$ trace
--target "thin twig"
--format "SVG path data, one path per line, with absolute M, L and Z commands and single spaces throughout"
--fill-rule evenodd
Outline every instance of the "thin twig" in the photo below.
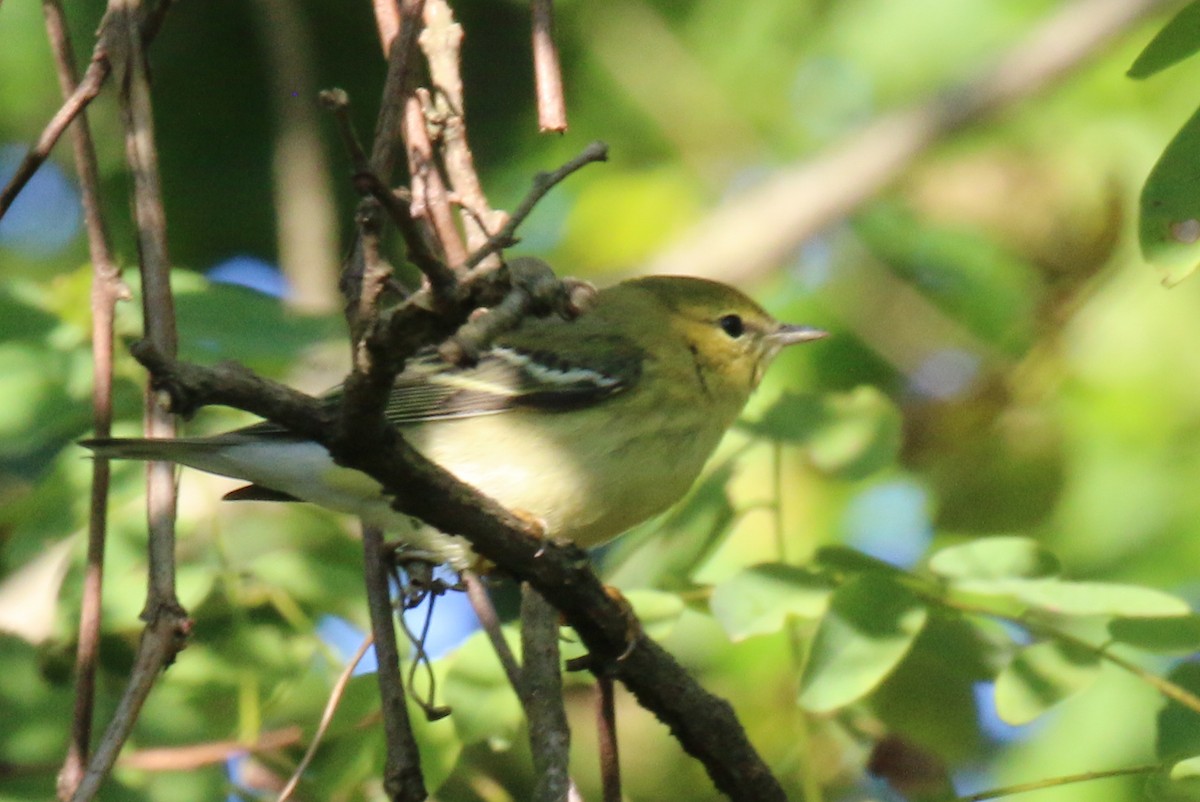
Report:
M 401 27 L 399 10 L 397 0 L 372 0 L 372 6 L 383 54 L 389 53 L 393 43 Z
M 92 60 L 82 79 L 44 128 L 36 143 L 25 155 L 14 174 L 0 193 L 0 219 L 4 216 L 19 193 L 49 156 L 58 140 L 70 124 L 97 95 L 112 71 L 107 49 L 107 37 L 102 34 L 108 26 L 104 24 L 93 53 Z M 170 5 L 170 0 L 162 0 L 146 17 L 142 29 L 142 40 L 147 46 L 154 38 L 160 29 Z
M 123 755 L 118 761 L 118 766 L 149 772 L 176 772 L 191 771 L 227 761 L 231 756 L 241 753 L 259 753 L 279 750 L 302 742 L 303 732 L 297 725 L 261 732 L 253 743 L 234 740 L 215 741 L 174 746 L 139 749 Z
M 378 669 L 376 673 L 380 690 L 387 754 L 383 780 L 385 791 L 392 802 L 420 802 L 427 797 L 418 752 L 408 715 L 404 689 L 400 681 L 399 656 L 393 621 L 393 610 L 389 589 L 390 566 L 382 532 L 376 527 L 363 525 L 364 574 L 373 636 L 376 647 Z
M 98 94 L 111 69 L 107 60 L 92 61 L 82 80 L 47 124 L 35 144 L 24 156 L 16 171 L 0 193 L 0 219 L 4 216 L 19 193 L 49 156 L 54 146 L 67 127 Z
M 527 583 L 522 583 L 521 628 L 523 664 L 520 687 L 522 700 L 528 722 L 530 745 L 534 765 L 535 783 L 532 799 L 536 802 L 566 802 L 572 784 L 569 774 L 570 733 L 563 701 L 562 672 L 559 648 L 559 612 Z
M 598 749 L 599 753 L 603 798 L 604 802 L 622 802 L 621 784 L 615 712 L 615 690 L 612 678 L 601 671 L 596 676 Z
M 95 797 L 116 760 L 138 717 L 141 707 L 157 680 L 163 667 L 175 657 L 182 645 L 182 638 L 187 632 L 181 630 L 176 621 L 166 615 L 148 623 L 143 633 L 129 682 L 72 798 L 73 802 L 84 802 Z
M 483 245 L 490 235 L 505 224 L 507 215 L 490 207 L 475 169 L 473 156 L 467 141 L 464 95 L 460 70 L 460 49 L 463 33 L 446 0 L 427 0 L 424 16 L 426 27 L 418 40 L 428 62 L 433 95 L 425 105 L 427 116 L 440 133 L 442 163 L 455 200 L 462 209 L 461 217 L 466 237 L 466 251 L 446 254 L 451 266 L 459 266 L 468 253 Z M 497 256 L 486 267 L 495 269 L 501 263 Z
M 289 780 L 277 797 L 277 802 L 285 802 L 290 799 L 304 772 L 311 763 L 320 744 L 331 722 L 355 669 L 373 643 L 373 636 L 368 635 L 361 643 L 340 674 L 331 691 L 317 728 L 306 751 Z
M 386 182 L 390 181 L 402 144 L 401 136 L 404 102 L 411 80 L 416 39 L 420 31 L 424 0 L 399 0 L 400 14 L 398 27 L 392 33 L 392 27 L 395 21 L 394 10 L 398 0 L 379 0 L 375 4 L 380 32 L 388 59 L 388 69 L 377 119 L 371 156 L 371 168 Z
M 93 428 L 96 438 L 108 437 L 112 429 L 113 325 L 116 301 L 129 298 L 129 290 L 122 282 L 112 254 L 100 199 L 97 161 L 86 113 L 81 107 L 70 132 L 79 181 L 93 274 L 91 295 L 93 368 Z M 58 798 L 68 800 L 80 783 L 89 754 L 93 718 L 96 670 L 99 650 L 104 559 L 110 467 L 108 459 L 97 457 L 93 463 L 88 525 L 88 540 L 75 667 L 76 684 L 69 749 L 57 779 Z M 78 79 L 71 40 L 60 0 L 43 0 L 43 10 L 63 99 L 75 96 Z
M 608 154 L 607 145 L 598 141 L 590 144 L 577 156 L 552 172 L 543 172 L 535 175 L 530 190 L 502 229 L 489 238 L 485 244 L 472 253 L 462 265 L 463 271 L 470 271 L 491 254 L 516 243 L 515 232 L 528 216 L 539 201 L 555 186 L 568 176 L 590 163 L 607 161 Z
M 399 18 L 396 17 L 396 0 L 380 0 L 374 4 L 377 22 L 388 59 L 388 68 L 377 117 L 370 159 L 371 171 L 386 184 L 390 182 L 403 142 L 401 136 L 404 119 L 404 109 L 416 40 L 420 27 L 424 0 L 399 0 Z M 361 226 L 354 246 L 342 269 L 339 286 L 345 301 L 345 312 L 350 331 L 357 365 L 359 341 L 373 325 L 377 311 L 372 307 L 366 318 L 362 317 L 363 274 L 366 268 L 363 246 L 363 233 Z M 390 384 L 390 379 L 378 382 L 381 387 Z
M 112 0 L 109 14 L 118 33 L 109 52 L 120 87 L 119 98 L 125 131 L 126 155 L 133 181 L 133 202 L 142 284 L 142 299 L 146 339 L 164 354 L 173 355 L 177 348 L 173 294 L 170 285 L 170 264 L 146 59 L 138 24 L 142 0 Z M 168 462 L 148 463 L 147 501 L 149 524 L 149 589 L 144 617 L 154 619 L 161 609 L 181 612 L 175 594 L 175 506 L 174 465 Z M 146 436 L 168 438 L 176 436 L 174 419 L 168 410 L 169 399 L 148 388 L 146 398 Z
M 1053 640 L 1087 652 L 1097 658 L 1111 663 L 1144 682 L 1161 694 L 1200 715 L 1200 697 L 1186 688 L 1154 673 L 1110 651 L 1106 645 L 1098 645 L 1028 615 L 1013 615 L 981 605 L 948 598 L 941 592 L 921 593 L 922 597 L 933 603 L 965 613 L 1010 621 L 1028 629 L 1034 634 L 1046 640 Z
M 410 183 L 412 216 L 426 224 L 434 241 L 441 245 L 445 260 L 450 266 L 458 266 L 467 254 L 455 223 L 448 190 L 436 162 L 434 147 L 427 127 L 426 106 L 421 97 L 428 97 L 424 90 L 417 89 L 405 102 L 403 133 L 407 152 Z
M 1104 45 L 1148 15 L 1176 4 L 1175 0 L 1075 0 L 1060 7 L 977 78 L 938 93 L 917 105 L 885 115 L 823 153 L 776 172 L 762 183 L 732 197 L 684 233 L 645 268 L 648 273 L 685 273 L 739 282 L 752 280 L 773 268 L 801 242 L 858 207 L 898 177 L 920 155 L 940 140 L 1045 88 L 1102 50 Z
M 433 292 L 435 305 L 441 306 L 448 305 L 456 284 L 454 273 L 434 254 L 416 221 L 412 217 L 408 201 L 394 193 L 371 168 L 349 115 L 349 98 L 342 89 L 321 91 L 320 100 L 333 115 L 341 138 L 353 165 L 355 189 L 363 196 L 370 196 L 380 203 L 400 232 L 406 244 L 408 260 L 418 267 L 427 278 Z
M 173 357 L 176 347 L 173 301 L 170 286 L 166 236 L 142 28 L 140 0 L 111 0 L 97 48 L 105 47 L 120 87 L 118 98 L 125 130 L 127 159 L 133 179 L 133 205 L 138 238 L 146 338 L 162 355 Z M 149 584 L 142 617 L 146 622 L 134 668 L 117 709 L 94 754 L 73 798 L 81 802 L 93 797 L 108 774 L 162 668 L 169 664 L 185 643 L 191 625 L 175 594 L 174 469 L 170 463 L 158 462 L 147 466 L 147 492 Z M 168 409 L 170 397 L 147 387 L 145 427 L 149 437 L 172 437 L 176 428 Z
M 1042 789 L 1101 779 L 1148 774 L 1161 770 L 1162 766 L 1155 764 L 1118 769 L 1089 772 L 1012 785 L 976 793 L 957 798 L 956 802 L 981 802 L 985 800 L 1005 797 Z
M 564 133 L 568 128 L 561 69 L 554 33 L 553 0 L 531 0 L 532 45 L 539 128 L 543 132 Z
M 522 678 L 522 671 L 502 631 L 499 619 L 486 588 L 478 575 L 471 571 L 463 571 L 462 576 L 468 599 L 505 672 L 510 684 L 520 698 L 524 684 Z

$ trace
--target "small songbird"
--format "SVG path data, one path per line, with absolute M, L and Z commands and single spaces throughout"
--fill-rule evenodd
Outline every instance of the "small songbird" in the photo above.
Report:
M 412 360 L 396 380 L 384 414 L 408 442 L 428 458 L 513 511 L 540 521 L 547 537 L 567 539 L 586 549 L 601 544 L 668 508 L 686 493 L 782 347 L 825 337 L 820 329 L 779 323 L 740 291 L 721 283 L 689 277 L 656 276 L 629 280 L 598 292 L 590 308 L 576 320 L 529 318 L 497 339 L 471 367 L 453 366 L 431 353 Z M 460 569 L 474 560 L 467 541 L 421 526 L 393 508 L 381 485 L 365 474 L 336 464 L 324 446 L 267 422 L 213 436 L 159 440 L 113 439 L 83 441 L 84 445 L 103 457 L 167 461 L 253 483 L 227 495 L 229 499 L 303 500 L 351 514 L 399 535 L 402 541 Z

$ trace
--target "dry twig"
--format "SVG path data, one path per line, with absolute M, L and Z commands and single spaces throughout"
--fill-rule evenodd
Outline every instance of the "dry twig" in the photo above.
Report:
M 532 46 L 539 127 L 542 132 L 562 133 L 568 130 L 562 78 L 557 46 L 554 37 L 553 0 L 531 0 L 532 31 Z

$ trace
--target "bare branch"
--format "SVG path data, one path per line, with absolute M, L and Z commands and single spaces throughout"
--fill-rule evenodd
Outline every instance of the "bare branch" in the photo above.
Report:
M 525 582 L 522 587 L 521 626 L 523 665 L 520 688 L 529 728 L 530 746 L 534 764 L 535 784 L 533 799 L 537 802 L 566 802 L 572 782 L 569 775 L 570 732 L 563 703 L 562 670 L 558 645 L 559 631 L 559 613 L 541 595 Z
M 383 780 L 385 792 L 393 802 L 422 802 L 427 797 L 420 765 L 418 749 L 409 720 L 404 690 L 400 682 L 399 659 L 389 587 L 389 555 L 381 530 L 375 527 L 363 525 L 364 574 L 366 579 L 367 599 L 378 664 L 377 676 L 380 690 L 387 754 Z
M 93 756 L 72 798 L 73 802 L 84 802 L 95 797 L 116 760 L 136 721 L 142 705 L 157 681 L 163 667 L 169 663 L 183 646 L 187 632 L 174 617 L 162 615 L 148 623 L 143 633 L 138 652 L 126 689 Z
M 108 437 L 111 431 L 113 366 L 113 322 L 116 302 L 131 297 L 128 289 L 122 282 L 111 251 L 100 199 L 97 161 L 86 113 L 82 105 L 70 130 L 81 195 L 93 272 L 91 299 L 93 366 L 93 429 L 96 437 Z M 88 522 L 88 540 L 75 667 L 76 686 L 70 744 L 56 785 L 59 799 L 69 799 L 81 781 L 90 750 L 97 662 L 99 653 L 104 558 L 107 523 L 107 501 L 110 472 L 109 460 L 99 457 L 94 460 Z M 43 0 L 43 10 L 62 95 L 66 101 L 76 95 L 78 83 L 74 52 L 60 0 Z
M 514 692 L 521 697 L 523 685 L 521 668 L 516 659 L 503 634 L 498 616 L 486 589 L 478 575 L 473 572 L 465 571 L 462 576 L 468 598 L 483 630 L 489 639 Z
M 7 212 L 15 198 L 49 156 L 58 139 L 74 119 L 99 93 L 110 72 L 110 67 L 106 59 L 92 62 L 83 79 L 48 123 L 32 148 L 26 153 L 16 171 L 0 194 L 0 219 Z
M 408 197 L 403 197 L 391 190 L 371 168 L 348 113 L 350 102 L 345 92 L 339 88 L 320 92 L 321 103 L 332 112 L 341 138 L 353 165 L 355 189 L 363 196 L 374 198 L 384 209 L 405 240 L 407 259 L 420 269 L 429 281 L 436 305 L 445 306 L 453 295 L 456 279 L 452 271 L 433 252 L 420 227 L 411 214 Z
M 568 128 L 560 62 L 554 35 L 553 0 L 531 0 L 532 31 L 532 46 L 539 127 L 540 132 L 564 133 Z
M 34 146 L 24 157 L 13 176 L 0 193 L 0 219 L 7 212 L 16 197 L 49 156 L 55 144 L 69 125 L 98 94 L 113 69 L 108 57 L 106 36 L 100 35 L 93 54 L 92 61 L 84 76 L 45 127 Z M 158 34 L 171 0 L 162 0 L 146 18 L 142 30 L 143 43 L 148 44 Z M 102 33 L 108 26 L 103 24 Z
M 539 173 L 534 176 L 531 189 L 503 228 L 492 236 L 466 260 L 462 267 L 465 271 L 470 271 L 488 256 L 516 243 L 515 232 L 528 216 L 539 201 L 555 186 L 568 176 L 590 163 L 608 161 L 607 145 L 598 141 L 590 144 L 577 156 L 553 172 Z
M 362 471 L 379 481 L 394 496 L 396 508 L 420 518 L 442 531 L 467 537 L 479 553 L 510 574 L 529 583 L 566 616 L 596 661 L 633 692 L 639 703 L 667 725 L 686 751 L 703 763 L 717 787 L 733 799 L 778 802 L 786 800 L 782 789 L 751 745 L 728 703 L 704 690 L 674 658 L 646 636 L 629 645 L 627 609 L 612 599 L 591 570 L 585 553 L 573 545 L 558 545 L 540 540 L 531 525 L 430 462 L 387 427 L 374 439 L 347 445 L 336 442 L 325 419 L 313 413 L 313 399 L 285 388 L 269 393 L 270 399 L 259 399 L 260 389 L 272 383 L 227 367 L 219 372 L 162 358 L 147 360 L 144 347 L 136 355 L 154 372 L 160 386 L 177 388 L 191 405 L 239 398 L 249 402 L 239 407 L 260 414 L 269 410 L 275 419 L 327 446 L 339 464 Z
M 133 177 L 134 213 L 137 227 L 147 341 L 168 357 L 173 356 L 176 346 L 173 302 L 169 281 L 170 266 L 166 245 L 165 217 L 163 213 L 142 29 L 140 0 L 111 0 L 98 47 L 105 48 L 120 85 L 119 103 L 126 134 L 127 159 Z M 149 588 L 142 616 L 146 623 L 132 675 L 117 708 L 72 799 L 91 800 L 113 764 L 162 668 L 169 664 L 184 645 L 191 625 L 175 594 L 174 535 L 175 498 L 173 465 L 159 462 L 147 466 L 147 503 L 149 534 Z M 172 437 L 176 428 L 168 409 L 170 398 L 146 388 L 146 431 L 150 437 Z
M 437 166 L 433 144 L 429 136 L 426 119 L 427 92 L 419 88 L 405 103 L 403 132 L 407 151 L 411 195 L 411 213 L 413 217 L 426 223 L 434 241 L 441 245 L 447 263 L 454 267 L 461 264 L 467 253 L 456 226 L 447 187 Z
M 782 170 L 755 187 L 734 196 L 682 235 L 646 268 L 646 273 L 686 273 L 746 282 L 774 267 L 801 242 L 858 207 L 898 177 L 920 154 L 949 134 L 987 118 L 1016 101 L 1036 93 L 1095 55 L 1105 44 L 1148 15 L 1173 5 L 1170 0 L 1075 0 L 1062 6 L 1001 58 L 995 66 L 978 77 L 909 108 L 886 115 L 824 153 Z
M 598 741 L 603 797 L 603 802 L 621 802 L 622 798 L 618 745 L 615 711 L 615 690 L 612 678 L 600 672 L 596 677 L 597 719 Z
M 505 212 L 491 209 L 475 170 L 473 156 L 468 145 L 465 118 L 465 104 L 460 69 L 460 49 L 463 33 L 446 0 L 427 0 L 425 18 L 426 27 L 418 40 L 429 64 L 431 84 L 435 90 L 426 114 L 440 131 L 442 161 L 456 201 L 462 209 L 462 219 L 469 250 L 476 250 L 488 240 L 489 236 L 506 223 L 507 216 Z M 465 252 L 452 256 L 447 252 L 448 261 L 455 267 L 461 265 L 466 256 Z M 496 257 L 486 266 L 491 269 L 498 267 L 501 261 Z

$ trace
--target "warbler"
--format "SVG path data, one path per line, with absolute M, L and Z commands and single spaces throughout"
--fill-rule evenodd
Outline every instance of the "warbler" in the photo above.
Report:
M 384 414 L 408 442 L 433 461 L 509 509 L 540 521 L 547 537 L 567 539 L 586 549 L 601 544 L 670 507 L 686 493 L 782 347 L 825 337 L 824 330 L 779 323 L 739 290 L 717 282 L 683 276 L 655 276 L 629 280 L 598 292 L 590 308 L 575 320 L 528 318 L 485 350 L 474 365 L 463 367 L 444 362 L 432 352 L 413 359 L 396 380 Z M 84 445 L 104 457 L 167 461 L 252 483 L 225 498 L 309 501 L 398 533 L 403 542 L 459 569 L 474 560 L 466 540 L 421 526 L 393 508 L 381 485 L 363 473 L 337 465 L 323 446 L 268 422 L 212 436 L 171 439 L 111 439 L 84 441 Z

